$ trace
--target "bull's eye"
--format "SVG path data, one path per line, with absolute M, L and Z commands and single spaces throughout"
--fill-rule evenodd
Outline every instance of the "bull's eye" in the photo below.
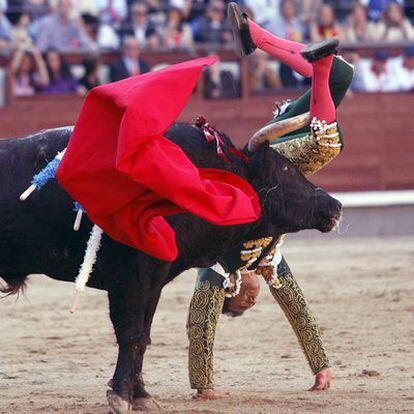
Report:
M 286 164 L 283 168 L 283 171 L 288 171 L 288 167 Z

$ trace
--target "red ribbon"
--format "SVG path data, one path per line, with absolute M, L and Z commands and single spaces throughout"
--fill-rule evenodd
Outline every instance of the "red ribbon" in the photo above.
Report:
M 238 157 L 247 162 L 250 159 L 240 151 L 226 144 L 223 140 L 219 132 L 213 127 L 208 123 L 204 117 L 201 116 L 196 119 L 196 126 L 200 127 L 203 131 L 207 142 L 215 141 L 217 148 L 217 153 L 225 162 L 231 162 L 225 153 L 224 154 L 223 147 L 232 154 Z

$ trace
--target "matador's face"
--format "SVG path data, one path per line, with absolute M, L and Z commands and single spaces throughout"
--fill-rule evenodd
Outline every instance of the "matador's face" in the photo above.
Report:
M 252 272 L 242 274 L 242 283 L 240 291 L 238 295 L 233 298 L 226 299 L 225 305 L 223 311 L 231 316 L 241 316 L 245 311 L 250 309 L 257 303 L 257 299 L 259 295 L 260 290 L 260 286 L 257 275 L 253 272 Z

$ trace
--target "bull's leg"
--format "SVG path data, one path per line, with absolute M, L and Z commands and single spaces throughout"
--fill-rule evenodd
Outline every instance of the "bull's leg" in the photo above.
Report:
M 131 412 L 134 397 L 138 395 L 142 398 L 150 399 L 150 395 L 145 390 L 142 377 L 142 367 L 144 354 L 149 340 L 149 330 L 146 323 L 148 305 L 160 280 L 165 278 L 166 268 L 165 264 L 140 254 L 134 267 L 133 263 L 128 271 L 122 275 L 114 274 L 109 285 L 108 290 L 110 309 L 110 316 L 114 327 L 119 349 L 117 364 L 112 381 L 112 390 L 107 392 L 108 401 L 114 411 L 118 414 L 125 414 Z M 128 269 L 128 263 L 123 262 L 122 270 Z
M 146 303 L 146 294 L 147 290 L 144 283 L 140 286 L 141 279 L 135 275 L 131 274 L 129 278 L 125 277 L 122 283 L 108 290 L 110 307 L 110 315 L 114 328 L 118 344 L 118 358 L 116 367 L 112 382 L 112 387 L 113 391 L 108 391 L 107 395 L 109 403 L 117 414 L 124 414 L 130 412 L 132 408 L 133 395 L 135 384 L 135 365 L 142 363 L 147 341 L 144 334 L 143 321 Z
M 149 410 L 160 408 L 159 404 L 151 397 L 145 389 L 145 386 L 142 373 L 142 362 L 141 365 L 135 365 L 135 382 L 133 396 L 133 410 L 136 411 L 151 411 Z M 160 297 L 162 286 L 157 285 L 157 286 L 152 287 L 147 303 L 144 324 L 145 335 L 148 339 L 148 345 L 151 341 L 150 338 L 150 334 L 153 317 Z

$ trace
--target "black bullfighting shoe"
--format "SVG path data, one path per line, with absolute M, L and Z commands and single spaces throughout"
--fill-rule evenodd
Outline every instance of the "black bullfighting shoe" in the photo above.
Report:
M 311 63 L 312 62 L 332 54 L 336 54 L 339 43 L 338 39 L 332 38 L 334 39 L 327 39 L 317 43 L 313 43 L 309 44 L 300 52 L 304 59 Z
M 236 44 L 236 48 L 238 53 L 241 57 L 248 55 L 254 52 L 257 47 L 252 39 L 249 27 L 247 14 L 242 12 L 237 4 L 233 2 L 228 4 L 228 18 L 230 22 Z

